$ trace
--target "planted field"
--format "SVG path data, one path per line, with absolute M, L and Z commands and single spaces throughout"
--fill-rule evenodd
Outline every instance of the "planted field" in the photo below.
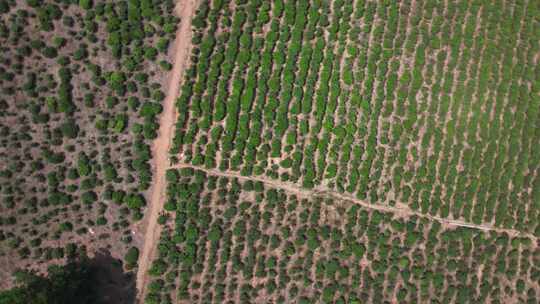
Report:
M 197 47 L 178 102 L 179 117 L 173 152 L 180 161 L 207 168 L 236 171 L 245 176 L 267 176 L 277 180 L 294 182 L 304 187 L 350 193 L 372 204 L 404 204 L 411 209 L 434 215 L 539 234 L 540 182 L 539 108 L 540 10 L 538 1 L 338 1 L 211 1 L 202 3 L 193 23 Z
M 145 303 L 375 303 L 391 302 L 410 303 L 482 303 L 537 302 L 540 277 L 540 250 L 530 238 L 511 237 L 503 233 L 488 233 L 469 228 L 448 229 L 438 222 L 416 217 L 404 218 L 388 212 L 373 211 L 348 201 L 337 201 L 323 197 L 288 194 L 285 190 L 269 187 L 259 181 L 208 174 L 203 171 L 186 168 L 168 171 L 168 196 L 165 206 L 166 213 L 159 220 L 166 227 L 158 245 L 158 253 L 150 270 L 153 280 L 147 287 L 149 291 Z
M 491 303 L 536 303 L 540 294 L 540 254 L 537 238 L 540 234 L 540 63 L 540 3 L 533 1 L 202 1 L 193 20 L 193 53 L 177 103 L 178 119 L 173 143 L 164 212 L 157 221 L 164 228 L 149 274 L 152 280 L 146 287 L 144 303 Z

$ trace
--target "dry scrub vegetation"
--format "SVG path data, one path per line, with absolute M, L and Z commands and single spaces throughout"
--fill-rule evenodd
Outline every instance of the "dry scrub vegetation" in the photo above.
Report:
M 0 183 L 1 198 L 0 211 L 0 252 L 2 287 L 9 285 L 10 272 L 17 267 L 29 266 L 34 269 L 45 270 L 46 266 L 86 252 L 90 254 L 101 248 L 109 249 L 116 258 L 126 258 L 126 268 L 132 268 L 137 264 L 139 240 L 132 232 L 133 225 L 143 217 L 146 203 L 146 192 L 152 180 L 150 143 L 157 135 L 157 118 L 161 111 L 164 92 L 161 85 L 171 65 L 167 55 L 170 41 L 174 39 L 178 20 L 173 14 L 174 1 L 136 0 L 123 1 L 97 0 L 0 0 Z

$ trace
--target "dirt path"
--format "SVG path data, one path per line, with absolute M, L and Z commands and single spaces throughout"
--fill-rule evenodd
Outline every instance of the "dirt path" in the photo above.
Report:
M 160 121 L 159 135 L 153 144 L 152 151 L 154 159 L 154 175 L 153 184 L 151 188 L 151 197 L 149 205 L 145 215 L 145 220 L 146 226 L 142 251 L 140 256 L 136 281 L 138 296 L 138 300 L 141 304 L 144 301 L 145 289 L 148 283 L 148 272 L 161 232 L 161 226 L 156 223 L 164 203 L 166 187 L 165 172 L 171 166 L 168 158 L 170 145 L 173 137 L 174 127 L 176 120 L 175 102 L 179 93 L 180 85 L 189 57 L 191 50 L 191 20 L 195 12 L 196 4 L 196 0 L 177 0 L 176 14 L 181 18 L 175 41 L 171 51 L 174 55 L 173 62 L 173 68 L 169 75 L 167 94 L 163 104 L 163 113 L 161 114 Z
M 511 236 L 527 237 L 533 240 L 539 239 L 532 234 L 523 232 L 513 229 L 501 228 L 486 224 L 476 224 L 467 222 L 460 220 L 449 219 L 422 213 L 411 209 L 407 205 L 401 204 L 394 206 L 373 204 L 360 200 L 352 195 L 344 193 L 335 192 L 324 189 L 304 189 L 292 183 L 284 182 L 260 176 L 243 176 L 236 172 L 232 171 L 221 171 L 217 169 L 209 169 L 184 163 L 174 164 L 173 168 L 191 168 L 203 171 L 213 175 L 234 178 L 241 180 L 246 180 L 259 181 L 269 186 L 276 188 L 285 190 L 286 192 L 293 193 L 301 197 L 307 197 L 322 196 L 332 198 L 339 201 L 348 201 L 362 206 L 366 208 L 387 212 L 391 212 L 403 216 L 416 216 L 439 222 L 446 227 L 464 227 L 486 231 L 494 231 L 500 233 L 506 233 Z

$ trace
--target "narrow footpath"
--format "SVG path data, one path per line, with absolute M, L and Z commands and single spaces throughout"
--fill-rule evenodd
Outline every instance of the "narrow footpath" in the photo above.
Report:
M 264 176 L 243 176 L 237 172 L 231 171 L 221 171 L 217 169 L 210 169 L 185 163 L 177 163 L 172 168 L 190 168 L 203 171 L 210 175 L 227 177 L 232 178 L 236 178 L 240 180 L 246 180 L 259 181 L 271 187 L 284 190 L 289 193 L 293 193 L 301 197 L 309 198 L 317 196 L 331 198 L 338 201 L 347 201 L 361 206 L 367 208 L 381 211 L 394 213 L 400 216 L 414 216 L 440 222 L 444 226 L 449 228 L 454 227 L 463 227 L 485 231 L 487 232 L 492 231 L 500 233 L 506 233 L 511 236 L 526 237 L 537 241 L 537 237 L 532 234 L 512 229 L 497 227 L 487 224 L 477 224 L 459 220 L 439 217 L 413 210 L 404 204 L 400 204 L 393 206 L 377 204 L 373 204 L 359 199 L 350 194 L 331 191 L 327 189 L 308 189 L 302 188 L 293 183 L 274 180 Z

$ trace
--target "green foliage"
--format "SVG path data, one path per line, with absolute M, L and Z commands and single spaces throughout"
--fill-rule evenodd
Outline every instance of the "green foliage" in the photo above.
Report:
M 79 4 L 83 9 L 88 10 L 92 8 L 93 4 L 93 0 L 79 0 Z
M 87 191 L 82 194 L 81 197 L 82 202 L 88 205 L 94 204 L 97 200 L 98 198 L 96 193 L 92 191 Z
M 79 127 L 78 126 L 75 122 L 74 120 L 68 120 L 68 121 L 62 124 L 61 129 L 63 136 L 69 138 L 73 139 L 77 137 L 79 131 Z
M 129 269 L 134 267 L 137 265 L 139 257 L 139 250 L 135 247 L 130 247 L 126 253 L 124 257 L 124 261 L 126 262 L 126 267 Z
M 143 196 L 139 194 L 129 194 L 131 195 L 126 195 L 124 198 L 124 202 L 127 204 L 128 208 L 133 209 L 138 209 L 146 205 L 146 204 L 145 200 Z

